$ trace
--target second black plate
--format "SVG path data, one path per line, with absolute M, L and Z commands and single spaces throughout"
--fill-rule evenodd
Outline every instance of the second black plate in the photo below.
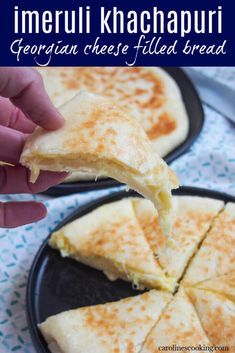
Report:
M 49 247 L 47 238 L 43 243 L 36 256 L 29 274 L 27 289 L 26 305 L 29 329 L 35 346 L 38 353 L 50 353 L 44 339 L 37 328 L 37 324 L 43 321 L 50 316 L 70 309 L 113 301 L 116 301 L 126 297 L 135 295 L 141 292 L 133 289 L 130 283 L 119 280 L 113 282 L 109 281 L 102 272 L 81 264 L 69 258 L 62 258 L 58 252 Z M 122 191 L 93 201 L 82 207 L 80 207 L 53 230 L 54 231 L 60 228 L 64 225 L 106 203 L 119 200 L 125 197 L 137 195 L 134 191 Z M 182 187 L 173 193 L 177 195 L 187 195 L 207 197 L 218 199 L 228 202 L 235 202 L 235 198 L 231 196 L 217 192 L 197 188 L 187 187 Z
M 188 135 L 185 141 L 166 156 L 164 159 L 168 164 L 183 154 L 191 145 L 195 140 L 199 134 L 202 128 L 204 120 L 204 114 L 202 104 L 198 95 L 192 83 L 186 74 L 180 68 L 174 67 L 162 67 L 176 82 L 180 89 L 181 93 L 186 109 L 189 119 L 189 130 Z M 87 181 L 81 181 L 73 183 L 63 183 L 49 189 L 45 193 L 52 196 L 57 196 L 66 195 L 78 192 L 105 188 L 120 185 L 117 181 L 109 178 L 107 178 L 94 181 L 95 180 Z

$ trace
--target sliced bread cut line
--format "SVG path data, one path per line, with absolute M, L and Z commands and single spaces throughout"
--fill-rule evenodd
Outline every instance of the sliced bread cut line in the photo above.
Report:
M 210 232 L 213 227 L 214 224 L 216 220 L 219 216 L 224 210 L 226 206 L 226 203 L 224 203 L 224 205 L 220 211 L 218 213 L 213 219 L 208 230 L 206 231 L 202 240 L 198 245 L 197 249 L 191 257 L 188 262 L 187 266 L 186 266 L 184 271 L 179 281 L 180 284 L 181 282 L 185 285 L 182 281 L 183 281 L 186 274 L 188 270 L 188 269 L 191 265 L 193 260 L 202 246 L 204 242 L 207 237 L 208 233 Z

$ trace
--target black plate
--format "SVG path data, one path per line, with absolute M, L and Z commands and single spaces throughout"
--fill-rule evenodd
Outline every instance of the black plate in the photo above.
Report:
M 83 265 L 69 258 L 62 258 L 58 251 L 51 249 L 48 245 L 48 237 L 43 243 L 38 252 L 35 258 L 30 271 L 27 286 L 26 305 L 28 324 L 32 339 L 38 353 L 50 353 L 44 339 L 37 328 L 37 324 L 43 321 L 51 315 L 70 309 L 113 301 L 140 293 L 132 288 L 131 284 L 120 280 L 113 282 L 109 281 L 102 272 Z M 83 215 L 104 204 L 118 200 L 124 197 L 138 195 L 133 191 L 121 191 L 121 192 L 106 196 L 95 200 L 79 208 L 56 227 L 54 231 L 60 228 L 69 222 Z M 182 187 L 173 193 L 177 195 L 195 195 L 217 199 L 227 202 L 235 202 L 235 197 L 225 194 L 204 189 L 189 187 Z
M 201 101 L 191 81 L 181 68 L 173 67 L 163 67 L 163 69 L 169 73 L 171 77 L 175 80 L 178 85 L 180 89 L 187 112 L 189 119 L 189 130 L 188 135 L 185 141 L 166 156 L 164 159 L 168 164 L 180 156 L 187 151 L 187 150 L 195 140 L 199 134 L 202 128 L 204 120 L 204 113 Z M 60 196 L 83 191 L 87 191 L 96 189 L 100 189 L 120 185 L 117 181 L 109 178 L 107 178 L 94 181 L 95 180 L 87 181 L 81 181 L 73 183 L 63 183 L 51 188 L 44 193 L 54 196 Z

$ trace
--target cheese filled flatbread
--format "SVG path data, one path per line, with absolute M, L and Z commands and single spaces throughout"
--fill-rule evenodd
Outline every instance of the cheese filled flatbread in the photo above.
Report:
M 178 187 L 178 180 L 173 172 L 160 157 L 153 153 L 150 143 L 144 131 L 136 120 L 123 108 L 119 107 L 109 99 L 85 92 L 79 94 L 60 108 L 60 112 L 65 119 L 65 125 L 57 131 L 48 131 L 38 128 L 27 140 L 20 159 L 21 164 L 31 169 L 31 181 L 35 182 L 41 170 L 74 172 L 72 171 L 86 171 L 94 173 L 98 176 L 103 175 L 109 176 L 128 185 L 151 200 L 157 207 L 164 230 L 169 234 L 170 228 L 170 215 L 172 204 L 171 189 Z
M 96 209 L 90 213 L 66 225 L 58 231 L 53 233 L 49 241 L 49 244 L 60 251 L 62 256 L 69 256 L 87 265 L 103 271 L 110 280 L 115 280 L 118 278 L 131 282 L 138 288 L 146 287 L 149 288 L 162 288 L 173 292 L 174 286 L 170 278 L 167 278 L 154 257 L 153 253 L 135 216 L 133 208 L 130 199 L 123 199 L 123 200 L 107 204 Z
M 170 293 L 152 290 L 141 295 L 102 305 L 90 306 L 68 311 L 49 317 L 46 321 L 39 325 L 41 331 L 45 338 L 52 353 L 139 353 L 140 350 L 147 335 L 160 316 L 163 310 L 171 298 Z
M 183 281 L 185 285 L 192 285 L 205 280 L 234 271 L 235 267 L 235 204 L 231 203 L 227 203 L 224 211 L 216 218 L 212 228 L 207 235 L 201 247 L 196 255 L 193 259 L 187 271 Z
M 37 68 L 43 77 L 45 86 L 48 93 L 53 102 L 57 107 L 63 104 L 75 96 L 79 90 L 84 90 L 114 99 L 122 106 L 130 109 L 132 114 L 139 122 L 152 142 L 154 149 L 160 156 L 164 156 L 185 140 L 188 132 L 188 119 L 180 91 L 176 83 L 168 73 L 161 68 L 133 67 L 53 67 L 47 67 L 45 68 Z
M 200 243 L 203 239 L 209 229 L 212 222 L 224 205 L 222 201 L 202 197 L 192 196 L 173 196 L 174 208 L 171 238 L 174 241 L 170 243 L 162 233 L 157 212 L 151 203 L 147 200 L 139 198 L 133 198 L 133 204 L 137 218 L 148 242 L 152 250 L 157 257 L 159 263 L 166 273 L 177 280 L 182 276 L 187 265 L 192 256 L 197 250 Z
M 169 347 L 173 345 L 183 346 L 197 347 L 200 345 L 210 345 L 210 342 L 205 333 L 195 310 L 188 297 L 182 288 L 175 296 L 166 309 L 159 320 L 150 332 L 140 353 L 160 353 L 163 351 L 162 347 Z M 191 352 L 205 352 L 202 350 L 193 350 L 192 348 Z M 179 350 L 184 353 L 189 351 L 188 350 Z
M 224 296 L 220 294 L 209 291 L 204 290 L 195 288 L 189 288 L 187 292 L 195 308 L 203 328 L 207 335 L 213 345 L 222 346 L 229 346 L 229 352 L 234 352 L 235 346 L 235 304 Z

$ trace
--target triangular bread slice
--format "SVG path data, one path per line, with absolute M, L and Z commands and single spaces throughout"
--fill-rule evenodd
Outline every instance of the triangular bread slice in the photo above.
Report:
M 127 109 L 122 108 L 109 99 L 87 92 L 81 92 L 58 110 L 65 119 L 65 125 L 57 131 L 47 131 L 39 128 L 28 138 L 20 159 L 21 164 L 31 169 L 31 181 L 35 182 L 41 170 L 76 172 L 77 171 L 94 173 L 98 176 L 103 175 L 111 177 L 126 184 L 153 202 L 158 209 L 163 227 L 168 234 L 170 230 L 170 213 L 172 206 L 171 190 L 178 187 L 178 180 L 173 172 L 167 165 L 153 150 L 149 139 L 140 124 L 131 115 Z
M 173 283 L 167 278 L 155 259 L 151 249 L 137 220 L 130 199 L 123 199 L 123 200 L 107 204 L 99 207 L 90 213 L 68 224 L 52 235 L 49 242 L 52 247 L 60 250 L 62 256 L 69 256 L 87 265 L 103 271 L 110 280 L 114 280 L 120 278 L 131 282 L 138 287 L 157 288 L 161 288 L 169 290 L 173 290 Z
M 143 343 L 147 335 L 160 316 L 165 307 L 171 298 L 170 293 L 152 290 L 141 295 L 102 305 L 90 306 L 68 311 L 49 317 L 46 321 L 39 325 L 41 331 L 45 338 L 52 353 L 124 353 L 139 353 Z
M 197 313 L 205 332 L 213 345 L 222 346 L 229 346 L 229 352 L 234 352 L 235 346 L 235 304 L 224 296 L 213 292 L 195 288 L 188 288 L 187 292 L 197 312 Z
M 153 328 L 148 336 L 140 353 L 160 353 L 165 350 L 161 347 L 170 347 L 174 345 L 183 346 L 189 346 L 210 345 L 210 342 L 205 333 L 198 318 L 197 314 L 192 304 L 183 289 L 181 288 L 162 315 L 159 320 Z M 197 352 L 205 352 L 201 350 L 197 350 Z M 181 350 L 183 352 L 187 352 L 182 350 Z
M 202 197 L 192 196 L 173 196 L 174 208 L 172 233 L 171 235 L 173 242 L 169 242 L 163 234 L 160 225 L 158 215 L 151 202 L 147 200 L 139 198 L 132 198 L 136 215 L 143 230 L 146 238 L 160 265 L 168 275 L 175 278 L 175 280 L 179 280 L 183 274 L 190 259 L 197 250 L 199 245 L 209 229 L 213 220 L 225 204 L 221 201 Z
M 235 203 L 228 203 L 223 212 L 216 218 L 212 228 L 207 235 L 198 252 L 193 259 L 187 271 L 183 281 L 184 285 L 193 285 L 199 282 L 221 275 L 228 273 L 235 269 Z

